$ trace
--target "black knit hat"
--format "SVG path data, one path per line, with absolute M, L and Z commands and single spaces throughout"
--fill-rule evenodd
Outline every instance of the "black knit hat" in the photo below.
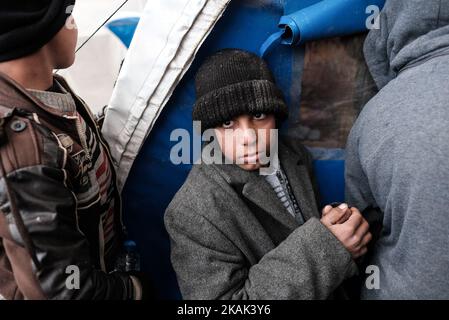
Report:
M 273 76 L 264 60 L 252 53 L 237 49 L 226 49 L 220 51 L 208 58 L 198 70 L 195 80 L 197 99 L 193 109 L 193 120 L 201 122 L 202 131 L 213 128 L 242 114 L 268 113 L 275 114 L 277 119 L 282 120 L 288 116 L 288 109 L 285 103 L 282 92 L 276 87 Z
M 37 51 L 52 39 L 61 29 L 64 25 L 67 19 L 71 14 L 71 8 L 75 4 L 75 0 L 2 0 L 0 3 L 0 62 L 11 60 L 26 56 Z

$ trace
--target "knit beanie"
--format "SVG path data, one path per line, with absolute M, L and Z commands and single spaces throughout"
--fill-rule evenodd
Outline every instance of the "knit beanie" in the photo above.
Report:
M 0 3 L 0 62 L 12 60 L 29 55 L 37 51 L 47 43 L 59 32 L 66 22 L 67 18 L 71 15 L 71 8 L 75 4 L 75 0 L 2 0 Z
M 245 114 L 266 113 L 275 115 L 278 120 L 284 120 L 288 115 L 288 109 L 285 103 L 282 92 L 276 87 L 273 77 L 267 65 L 263 59 L 252 53 L 237 49 L 224 49 L 209 57 L 200 67 L 195 77 L 196 97 L 196 102 L 193 109 L 193 120 L 201 122 L 202 131 L 216 127 L 238 116 Z

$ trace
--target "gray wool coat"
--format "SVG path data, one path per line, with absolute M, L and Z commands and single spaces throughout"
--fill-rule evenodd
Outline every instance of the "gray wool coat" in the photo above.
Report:
M 171 240 L 171 257 L 183 298 L 189 299 L 326 299 L 346 279 L 356 273 L 357 268 L 349 253 L 332 233 L 320 222 L 311 179 L 311 159 L 305 148 L 298 143 L 279 143 L 279 158 L 306 221 L 301 227 L 283 206 L 270 186 L 258 172 L 245 171 L 234 165 L 195 165 L 184 184 L 175 196 L 165 213 L 165 224 Z

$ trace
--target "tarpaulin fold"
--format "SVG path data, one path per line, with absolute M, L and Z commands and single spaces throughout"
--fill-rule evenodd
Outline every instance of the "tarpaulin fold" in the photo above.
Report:
M 143 143 L 153 127 L 156 120 L 182 77 L 188 69 L 201 45 L 217 21 L 222 15 L 230 0 L 161 0 L 159 1 L 149 1 L 143 13 L 127 55 L 107 110 L 105 121 L 102 131 L 110 145 L 117 172 L 119 188 L 122 189 L 134 161 Z

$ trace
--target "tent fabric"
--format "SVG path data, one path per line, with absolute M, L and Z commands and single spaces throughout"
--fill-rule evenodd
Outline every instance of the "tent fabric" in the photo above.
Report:
M 118 186 L 122 189 L 134 161 L 145 139 L 149 134 L 162 110 L 182 77 L 189 68 L 197 51 L 217 21 L 222 15 L 230 0 L 169 0 L 165 1 L 148 2 L 140 21 L 126 57 L 108 108 L 103 128 L 103 133 L 111 147 L 111 152 L 117 168 Z
M 95 114 L 100 113 L 105 105 L 107 105 L 113 90 L 115 82 L 119 74 L 120 65 L 126 54 L 127 49 L 115 35 L 111 31 L 106 28 L 102 28 L 86 45 L 83 49 L 79 51 L 76 57 L 76 62 L 71 68 L 64 70 L 60 70 L 58 73 L 66 78 L 73 90 L 79 94 L 86 102 Z M 88 35 L 82 33 L 79 37 L 79 44 L 87 39 Z
M 86 102 L 94 113 L 100 113 L 105 105 L 109 103 L 115 84 L 119 74 L 121 64 L 127 52 L 127 46 L 122 43 L 118 37 L 114 34 L 116 30 L 111 30 L 105 27 L 99 30 L 76 55 L 76 59 L 74 65 L 67 69 L 58 71 L 59 74 L 65 77 L 72 87 Z M 95 32 L 100 25 L 122 4 L 124 0 L 77 0 L 73 13 L 75 18 L 78 30 L 78 47 Z M 129 0 L 112 18 L 116 22 L 118 18 L 122 21 L 135 17 L 139 17 L 145 6 L 146 0 Z

